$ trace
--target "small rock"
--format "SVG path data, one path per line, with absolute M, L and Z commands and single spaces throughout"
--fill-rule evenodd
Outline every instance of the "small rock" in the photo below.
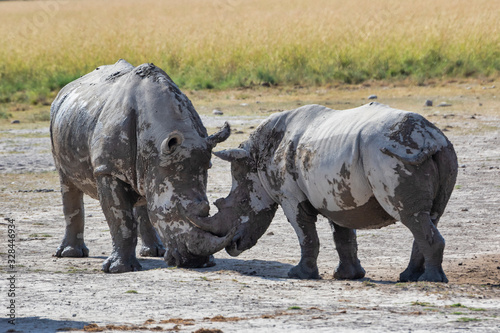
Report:
M 479 102 L 479 106 L 482 106 L 484 104 L 480 103 Z
M 223 115 L 223 112 L 217 109 L 215 109 L 211 112 L 215 115 Z
M 460 210 L 465 212 L 470 210 L 467 208 L 463 208 Z
M 12 119 L 11 124 L 20 124 L 20 121 L 18 120 L 13 120 Z
M 452 106 L 452 104 L 444 102 L 441 103 L 436 106 L 441 107 L 447 107 Z
M 464 165 L 461 165 L 460 168 L 466 168 L 466 167 L 465 163 Z
M 248 103 L 241 103 L 240 106 L 248 106 Z
M 375 99 L 379 98 L 376 96 L 378 95 L 370 95 L 369 97 L 368 95 L 368 100 Z
M 266 234 L 269 236 L 273 236 L 274 234 L 274 232 L 270 232 Z
M 427 100 L 426 99 L 425 106 L 429 107 L 433 106 L 433 101 L 431 100 Z

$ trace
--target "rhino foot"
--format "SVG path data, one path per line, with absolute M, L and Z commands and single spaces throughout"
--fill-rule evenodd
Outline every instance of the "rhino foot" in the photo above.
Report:
M 339 265 L 336 269 L 333 276 L 336 279 L 342 280 L 346 279 L 351 280 L 360 279 L 364 277 L 366 272 L 365 271 L 360 264 L 358 259 L 358 262 L 355 264 L 346 264 L 342 262 Z
M 426 271 L 419 277 L 418 281 L 439 282 L 449 283 L 448 282 L 448 280 L 444 272 L 440 266 L 439 268 L 431 269 L 426 269 Z
M 292 278 L 303 279 L 321 279 L 316 262 L 316 259 L 310 259 L 302 258 L 299 264 L 290 269 L 288 273 L 288 277 Z
M 143 245 L 141 248 L 140 252 L 140 256 L 145 257 L 163 257 L 166 251 L 162 244 L 156 244 L 156 246 L 149 246 Z
M 76 246 L 63 245 L 65 244 L 60 245 L 56 251 L 55 255 L 53 256 L 60 257 L 88 257 L 89 255 L 89 251 L 85 244 L 81 243 L 83 244 Z
M 421 276 L 423 275 L 424 271 L 422 268 L 412 268 L 408 267 L 407 269 L 400 274 L 399 281 L 402 282 L 414 282 L 418 281 Z
M 107 273 L 121 273 L 125 272 L 138 271 L 142 270 L 142 267 L 138 260 L 134 256 L 130 257 L 126 260 L 125 260 L 120 256 L 116 254 L 113 254 L 105 260 L 102 266 L 102 270 Z

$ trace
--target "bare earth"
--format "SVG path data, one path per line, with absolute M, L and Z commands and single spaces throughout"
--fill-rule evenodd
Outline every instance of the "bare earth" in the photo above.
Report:
M 439 228 L 446 241 L 444 268 L 450 283 L 397 283 L 398 275 L 405 268 L 410 256 L 412 237 L 409 231 L 399 223 L 379 230 L 358 231 L 359 255 L 367 274 L 365 279 L 354 281 L 333 281 L 332 275 L 338 259 L 329 226 L 325 218 L 318 221 L 321 249 L 318 263 L 322 280 L 298 280 L 286 278 L 288 270 L 298 262 L 300 249 L 293 230 L 280 210 L 271 226 L 255 247 L 235 259 L 222 252 L 216 254 L 216 266 L 206 269 L 167 268 L 162 258 L 140 258 L 144 271 L 114 275 L 101 273 L 101 264 L 112 248 L 109 231 L 98 202 L 86 197 L 86 243 L 90 250 L 90 258 L 52 258 L 63 236 L 64 226 L 58 180 L 51 157 L 47 122 L 36 129 L 18 129 L 14 125 L 0 132 L 0 287 L 0 332 L 110 331 L 253 332 L 333 331 L 350 332 L 463 332 L 500 332 L 500 112 L 497 98 L 498 88 L 478 84 L 462 85 L 455 83 L 452 92 L 441 89 L 433 94 L 424 88 L 361 88 L 338 97 L 334 91 L 299 92 L 306 96 L 299 101 L 287 97 L 284 109 L 311 102 L 324 104 L 329 101 L 331 108 L 350 108 L 366 103 L 366 98 L 374 89 L 380 102 L 421 113 L 444 130 L 457 151 L 460 169 L 456 187 Z M 226 148 L 244 140 L 261 119 L 275 108 L 270 96 L 229 97 L 229 102 L 214 102 L 193 92 L 191 97 L 210 133 L 228 119 L 236 131 Z M 7 264 L 7 223 L 4 218 L 15 218 L 16 234 L 16 326 L 7 323 L 8 278 L 13 274 Z M 212 202 L 228 193 L 230 186 L 229 164 L 214 157 L 209 180 L 209 198 Z M 442 100 L 450 101 L 453 106 L 424 108 L 422 103 L 431 95 L 436 106 Z M 210 111 L 217 106 L 225 111 L 225 116 L 213 116 Z M 236 111 L 247 106 L 251 115 L 238 115 Z

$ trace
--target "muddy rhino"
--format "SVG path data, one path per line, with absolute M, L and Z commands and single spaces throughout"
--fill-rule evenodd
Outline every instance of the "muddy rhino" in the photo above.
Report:
M 220 238 L 193 227 L 185 218 L 186 213 L 201 217 L 209 215 L 209 204 L 206 197 L 207 171 L 210 165 L 212 147 L 228 138 L 230 131 L 228 126 L 209 136 L 191 102 L 178 88 L 166 73 L 152 64 L 145 64 L 135 67 L 121 59 L 114 65 L 102 66 L 65 86 L 52 104 L 50 128 L 53 155 L 60 179 L 66 227 L 64 238 L 55 255 L 59 257 L 86 257 L 89 253 L 84 241 L 84 216 L 83 193 L 99 200 L 110 229 L 113 246 L 112 252 L 103 265 L 104 272 L 122 272 L 140 270 L 141 266 L 136 257 L 137 232 L 138 224 L 143 244 L 140 254 L 146 256 L 164 256 L 168 264 L 187 267 L 202 267 L 214 264 L 212 254 L 226 246 L 229 238 Z M 152 224 L 160 231 L 164 247 Z
M 415 238 L 408 268 L 400 274 L 400 281 L 447 281 L 442 265 L 445 242 L 437 229 L 437 225 L 453 190 L 457 174 L 457 159 L 452 145 L 438 128 L 418 114 L 398 110 L 376 103 L 371 103 L 355 109 L 337 111 L 318 105 L 305 106 L 295 110 L 274 114 L 262 123 L 239 148 L 215 152 L 216 156 L 231 162 L 233 183 L 230 195 L 215 202 L 219 212 L 211 218 L 191 221 L 203 229 L 222 236 L 236 223 L 239 229 L 227 249 L 228 254 L 235 256 L 254 245 L 267 229 L 279 204 L 294 228 L 301 247 L 300 263 L 289 271 L 289 277 L 314 279 L 319 278 L 317 263 L 319 243 L 315 225 L 318 213 L 325 216 L 331 225 L 340 262 L 334 273 L 334 279 L 356 279 L 364 277 L 365 273 L 357 256 L 356 229 L 380 228 L 399 221 L 409 228 Z

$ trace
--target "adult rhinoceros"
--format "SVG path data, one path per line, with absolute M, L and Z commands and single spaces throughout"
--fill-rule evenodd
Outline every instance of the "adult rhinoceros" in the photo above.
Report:
M 213 264 L 212 254 L 225 247 L 227 241 L 192 227 L 183 217 L 186 211 L 195 216 L 207 216 L 209 209 L 206 195 L 207 173 L 210 163 L 212 147 L 229 137 L 229 126 L 225 127 L 216 134 L 209 136 L 191 102 L 178 88 L 165 72 L 152 64 L 145 64 L 135 67 L 122 60 L 113 65 L 103 66 L 65 86 L 52 104 L 50 129 L 53 155 L 60 178 L 64 213 L 66 221 L 66 230 L 64 238 L 56 253 L 57 257 L 73 257 L 88 256 L 88 250 L 84 243 L 84 209 L 82 197 L 84 193 L 99 200 L 110 229 L 113 243 L 112 253 L 102 265 L 105 272 L 121 272 L 139 270 L 141 266 L 135 255 L 138 223 L 143 243 L 141 255 L 164 255 L 168 264 L 189 267 L 200 267 Z M 166 247 L 166 251 L 152 226 L 151 222 L 158 227 Z
M 301 260 L 287 275 L 297 278 L 319 278 L 317 263 L 319 243 L 315 225 L 318 213 L 324 216 L 330 221 L 340 262 L 334 274 L 337 279 L 355 279 L 364 277 L 365 273 L 358 260 L 355 229 L 378 228 L 400 221 L 409 228 L 414 237 L 413 249 L 408 267 L 400 276 L 400 281 L 448 281 L 441 266 L 445 242 L 436 227 L 453 190 L 457 173 L 457 159 L 452 145 L 439 129 L 418 114 L 397 110 L 374 102 L 355 109 L 336 111 L 316 104 L 273 115 L 263 122 L 239 148 L 214 153 L 221 158 L 231 162 L 233 184 L 229 196 L 216 202 L 219 211 L 213 218 L 192 220 L 196 225 L 216 234 L 223 235 L 235 224 L 240 226 L 231 244 L 226 249 L 229 254 L 236 255 L 252 247 L 267 229 L 279 204 L 297 233 L 301 248 Z

